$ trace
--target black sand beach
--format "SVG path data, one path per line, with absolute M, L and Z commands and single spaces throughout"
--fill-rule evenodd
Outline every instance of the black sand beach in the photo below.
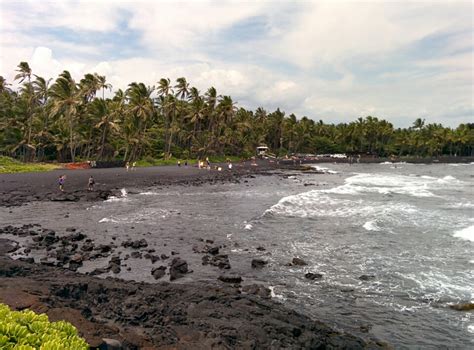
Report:
M 105 337 L 118 340 L 125 349 L 227 349 L 232 348 L 245 349 L 290 348 L 295 349 L 356 348 L 385 348 L 389 346 L 372 340 L 365 340 L 334 330 L 322 323 L 288 309 L 270 298 L 270 290 L 261 284 L 243 285 L 242 280 L 246 277 L 235 274 L 221 250 L 223 246 L 208 237 L 202 237 L 200 244 L 196 245 L 196 237 L 175 236 L 179 243 L 175 246 L 190 248 L 176 252 L 176 256 L 164 256 L 147 247 L 146 241 L 120 239 L 114 244 L 97 244 L 92 232 L 82 234 L 80 226 L 67 228 L 64 232 L 56 232 L 49 227 L 19 222 L 15 225 L 0 228 L 0 233 L 5 237 L 0 244 L 0 301 L 16 309 L 30 308 L 38 312 L 46 312 L 52 320 L 65 319 L 74 324 L 93 347 L 99 346 Z M 35 201 L 89 201 L 102 200 L 118 192 L 122 187 L 141 189 L 151 186 L 199 185 L 227 181 L 245 181 L 245 176 L 252 176 L 276 169 L 276 163 L 260 162 L 258 166 L 247 163 L 238 164 L 231 172 L 198 169 L 194 167 L 166 167 L 140 168 L 128 172 L 124 169 L 103 169 L 60 171 L 45 173 L 0 175 L 1 206 L 14 206 L 18 214 L 22 209 L 27 218 L 27 207 L 20 205 Z M 124 247 L 131 249 L 145 259 L 158 261 L 152 275 L 159 280 L 155 283 L 141 283 L 108 277 L 100 278 L 96 276 L 120 269 L 123 258 L 119 250 Z M 193 266 L 188 266 L 189 253 L 192 249 L 210 265 L 219 266 L 218 278 L 213 282 L 199 281 L 176 283 L 177 279 L 192 272 Z M 104 269 L 97 269 L 86 275 L 75 272 L 85 262 L 107 257 L 109 263 Z M 26 257 L 21 260 L 12 260 L 6 253 L 16 251 L 26 253 L 32 249 L 43 252 L 46 257 L 39 262 Z M 57 176 L 66 174 L 65 194 L 57 188 Z M 97 182 L 94 192 L 87 191 L 87 180 L 91 174 Z M 2 208 L 6 216 L 9 209 Z

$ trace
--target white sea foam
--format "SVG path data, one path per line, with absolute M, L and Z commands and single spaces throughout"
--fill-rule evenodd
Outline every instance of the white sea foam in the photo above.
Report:
M 363 226 L 363 228 L 369 231 L 379 231 L 380 229 L 380 228 L 377 224 L 375 220 L 371 220 L 373 221 L 367 221 Z
M 318 165 L 313 165 L 312 167 L 317 171 L 330 174 L 337 174 L 338 172 L 334 170 L 324 167 L 316 166 Z
M 109 197 L 107 200 L 103 201 L 108 203 L 111 202 L 125 202 L 130 200 L 129 198 L 125 197 L 120 197 L 113 196 Z
M 111 218 L 101 218 L 103 219 L 99 220 L 99 223 L 109 223 L 107 222 L 116 223 L 120 222 L 116 220 Z
M 121 197 L 112 196 L 110 197 L 106 200 L 103 202 L 116 202 L 127 201 L 129 200 L 127 196 L 128 194 L 125 188 L 123 188 L 119 191 L 121 192 Z
M 159 193 L 151 191 L 148 191 L 139 193 L 141 195 L 151 196 L 152 195 L 159 195 Z
M 453 236 L 464 240 L 468 240 L 474 242 L 474 225 L 472 225 L 470 226 L 460 230 L 456 231 Z
M 385 205 L 374 205 L 359 198 L 355 200 L 351 199 L 340 198 L 332 193 L 324 190 L 313 190 L 308 192 L 282 198 L 279 202 L 266 211 L 265 213 L 281 216 L 296 217 L 343 217 L 343 218 L 355 216 L 369 218 L 375 217 L 394 218 L 398 221 L 400 217 L 411 217 L 413 213 L 418 210 L 414 207 L 405 203 L 392 203 Z
M 454 203 L 449 206 L 452 208 L 465 209 L 474 208 L 474 203 L 472 202 L 462 202 L 458 203 Z
M 176 211 L 160 209 L 150 208 L 146 208 L 135 211 L 130 211 L 125 214 L 121 215 L 116 215 L 109 218 L 104 218 L 99 221 L 101 223 L 106 223 L 108 222 L 125 224 L 132 223 L 139 223 L 144 222 L 155 221 L 158 219 L 166 219 L 174 215 L 176 215 Z

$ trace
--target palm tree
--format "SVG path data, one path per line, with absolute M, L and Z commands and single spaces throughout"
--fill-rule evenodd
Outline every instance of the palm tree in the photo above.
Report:
M 7 87 L 12 84 L 8 84 L 6 80 L 3 76 L 0 76 L 0 93 L 7 92 L 11 92 L 11 89 Z
M 51 113 L 53 116 L 58 115 L 60 116 L 60 120 L 64 121 L 68 126 L 69 146 L 71 161 L 75 162 L 76 142 L 76 125 L 78 110 L 81 100 L 78 87 L 68 71 L 63 71 L 52 86 L 50 90 L 50 94 L 52 98 L 52 106 Z
M 96 73 L 94 75 L 97 82 L 97 88 L 98 90 L 102 89 L 102 100 L 105 100 L 105 89 L 109 89 L 110 90 L 112 89 L 112 85 L 108 83 L 106 83 L 106 78 L 105 76 L 101 76 Z
M 36 142 L 38 147 L 38 157 L 43 160 L 45 153 L 45 148 L 47 144 L 51 139 L 51 136 L 49 128 L 49 115 L 48 110 L 49 86 L 51 79 L 46 80 L 42 77 L 35 75 L 35 81 L 33 81 L 33 86 L 35 97 L 38 107 L 36 112 L 37 116 L 36 120 L 40 123 L 37 134 L 35 136 Z
M 120 101 L 114 101 L 108 100 L 106 101 L 102 99 L 97 99 L 92 102 L 91 107 L 91 111 L 95 116 L 99 118 L 98 122 L 94 127 L 101 130 L 100 145 L 99 151 L 96 159 L 102 159 L 104 155 L 104 151 L 107 138 L 109 131 L 118 131 L 119 127 L 117 115 L 120 109 Z
M 189 92 L 189 85 L 184 77 L 182 77 L 177 79 L 177 85 L 175 85 L 176 91 L 176 97 L 179 97 L 180 99 L 184 99 L 188 96 Z
M 132 124 L 134 127 L 136 142 L 135 142 L 130 154 L 130 160 L 135 160 L 140 154 L 142 145 L 147 142 L 146 137 L 147 122 L 150 120 L 155 112 L 153 100 L 151 96 L 155 88 L 146 86 L 142 83 L 131 83 L 126 92 L 128 100 L 127 113 L 131 118 Z
M 17 66 L 18 68 L 16 71 L 19 73 L 15 76 L 14 80 L 16 80 L 20 79 L 19 83 L 22 83 L 26 78 L 30 83 L 32 71 L 27 62 L 19 62 L 21 63 Z

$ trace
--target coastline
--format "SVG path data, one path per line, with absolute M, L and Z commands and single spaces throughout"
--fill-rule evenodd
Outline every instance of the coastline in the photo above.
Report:
M 80 226 L 68 229 L 64 232 L 54 232 L 47 227 L 19 222 L 13 227 L 1 227 L 0 231 L 7 239 L 0 237 L 0 301 L 16 309 L 30 308 L 35 311 L 47 313 L 52 320 L 64 319 L 74 324 L 90 344 L 97 347 L 107 338 L 117 339 L 125 349 L 267 348 L 272 347 L 309 348 L 325 347 L 334 348 L 390 348 L 385 343 L 363 339 L 334 330 L 323 323 L 293 311 L 269 297 L 270 289 L 258 284 L 246 285 L 241 283 L 242 277 L 234 274 L 232 269 L 224 270 L 216 281 L 179 281 L 151 283 L 127 281 L 111 277 L 96 277 L 94 273 L 80 274 L 74 271 L 89 259 L 94 260 L 93 251 L 110 259 L 108 270 L 121 262 L 112 246 L 96 245 L 90 253 L 83 247 L 96 238 L 89 234 L 82 237 L 73 235 L 81 230 Z M 121 188 L 140 190 L 149 187 L 197 186 L 205 184 L 246 181 L 244 178 L 267 174 L 281 168 L 295 169 L 292 165 L 280 165 L 258 160 L 258 167 L 248 162 L 235 164 L 232 172 L 178 167 L 163 167 L 141 168 L 128 172 L 124 169 L 102 169 L 59 171 L 44 173 L 10 174 L 0 176 L 1 208 L 6 213 L 15 206 L 18 213 L 25 209 L 21 205 L 34 202 L 67 202 L 103 200 L 120 192 Z M 34 262 L 30 259 L 14 260 L 7 256 L 9 252 L 26 249 L 38 249 L 47 256 L 54 255 L 56 264 L 49 259 Z M 66 193 L 60 193 L 56 186 L 56 177 L 63 173 L 67 174 Z M 198 251 L 203 255 L 218 244 L 204 237 Z M 86 181 L 91 173 L 98 185 L 93 193 L 86 190 Z M 195 242 L 190 238 L 179 244 L 195 249 Z M 147 247 L 139 247 L 138 254 L 154 256 Z M 171 269 L 174 259 L 160 262 Z M 188 259 L 189 255 L 183 254 L 178 257 Z M 45 221 L 54 220 L 53 215 Z M 73 207 L 79 204 L 65 204 Z

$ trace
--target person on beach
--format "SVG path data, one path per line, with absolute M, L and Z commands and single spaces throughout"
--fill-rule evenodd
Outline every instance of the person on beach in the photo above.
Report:
M 130 164 L 127 160 L 126 165 L 126 170 L 128 173 L 130 166 Z
M 181 163 L 179 159 L 177 162 L 178 167 L 181 167 Z
M 136 162 L 133 162 L 132 165 L 132 171 L 136 170 Z
M 188 162 L 186 159 L 184 165 L 186 167 L 188 166 Z
M 89 191 L 93 191 L 93 186 L 94 188 L 95 181 L 91 175 L 88 180 L 88 189 Z
M 64 175 L 60 175 L 58 179 L 58 183 L 60 191 L 64 192 L 64 185 L 66 176 Z
M 210 162 L 208 157 L 206 157 L 206 163 L 208 171 L 210 168 L 211 170 L 211 167 Z

